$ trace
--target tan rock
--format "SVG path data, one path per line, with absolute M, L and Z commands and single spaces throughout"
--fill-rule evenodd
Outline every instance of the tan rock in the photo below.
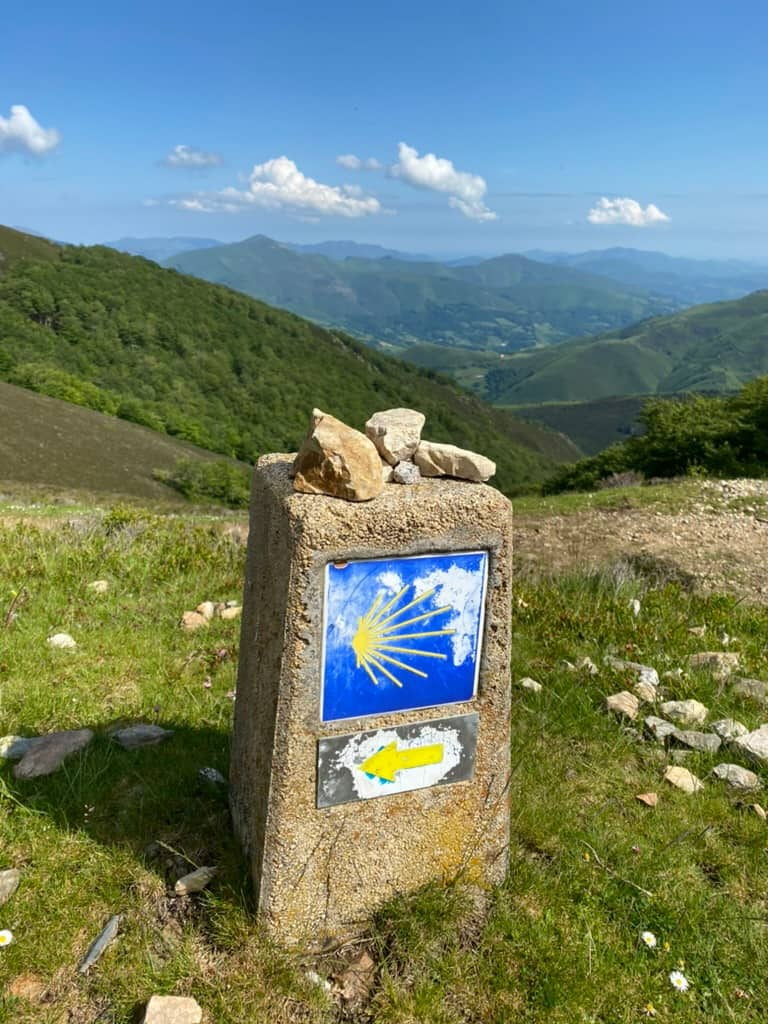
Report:
M 496 464 L 485 456 L 447 444 L 425 441 L 421 441 L 412 458 L 424 477 L 449 476 L 474 482 L 485 482 L 496 473 Z
M 687 769 L 679 766 L 670 766 L 665 769 L 664 780 L 687 794 L 691 795 L 703 789 L 703 782 Z
M 397 408 L 374 413 L 365 425 L 366 434 L 375 445 L 382 458 L 392 466 L 401 461 L 410 459 L 418 447 L 425 418 L 423 414 L 412 409 Z
M 639 706 L 638 698 L 633 694 L 628 691 L 623 691 L 606 697 L 605 705 L 607 710 L 613 713 L 633 720 L 637 717 Z
M 323 494 L 351 501 L 366 501 L 378 496 L 384 488 L 379 453 L 369 438 L 333 417 L 315 408 L 312 415 L 309 430 L 293 463 L 293 486 L 296 491 L 309 494 Z
M 658 800 L 658 795 L 654 792 L 644 792 L 646 793 L 637 794 L 635 799 L 649 807 L 653 808 L 657 806 Z
M 709 670 L 717 681 L 723 681 L 729 677 L 739 665 L 740 655 L 736 652 L 708 651 L 694 654 L 689 657 L 689 667 L 693 669 L 702 669 Z
M 185 611 L 182 616 L 180 624 L 181 628 L 187 631 L 194 631 L 200 628 L 208 625 L 208 620 L 204 615 L 197 611 Z
M 640 679 L 634 686 L 634 692 L 641 700 L 647 703 L 655 703 L 658 699 L 658 689 L 645 680 Z
M 107 593 L 109 589 L 109 580 L 99 579 L 94 581 L 93 581 L 87 585 L 87 589 L 98 595 L 102 595 Z
M 177 880 L 174 887 L 174 892 L 178 895 L 188 895 L 199 892 L 208 886 L 217 873 L 217 868 L 213 866 L 203 866 L 194 871 L 187 874 Z
M 232 620 L 240 618 L 242 611 L 242 606 L 232 606 L 230 607 L 226 607 L 220 611 L 220 617 L 225 620 Z
M 148 1002 L 142 1024 L 199 1024 L 202 1020 L 202 1010 L 198 1003 L 192 997 L 165 996 L 153 995 Z

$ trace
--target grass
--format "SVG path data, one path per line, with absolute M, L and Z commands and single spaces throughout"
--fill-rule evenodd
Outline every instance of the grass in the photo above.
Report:
M 0 910 L 0 927 L 13 930 L 14 943 L 0 951 L 0 1022 L 55 1024 L 101 1021 L 130 1024 L 151 993 L 194 995 L 211 1023 L 376 1021 L 385 1024 L 626 1023 L 640 1021 L 650 1001 L 662 1022 L 762 1022 L 768 1013 L 768 834 L 765 823 L 720 784 L 710 781 L 700 796 L 687 797 L 661 782 L 666 751 L 602 713 L 604 695 L 628 687 L 631 679 L 602 665 L 607 652 L 672 671 L 728 629 L 747 676 L 768 676 L 768 611 L 721 594 L 704 599 L 646 568 L 615 567 L 587 576 L 519 581 L 515 590 L 512 679 L 531 675 L 544 685 L 538 696 L 513 686 L 510 871 L 504 885 L 486 894 L 455 881 L 396 899 L 381 909 L 361 944 L 311 958 L 287 955 L 269 941 L 255 919 L 246 872 L 231 834 L 225 792 L 199 778 L 202 766 L 227 773 L 239 624 L 215 620 L 207 630 L 189 634 L 178 629 L 179 614 L 202 600 L 240 597 L 244 549 L 216 525 L 145 515 L 124 508 L 68 520 L 55 530 L 28 523 L 3 527 L 0 539 L 0 732 L 27 734 L 89 725 L 97 734 L 91 746 L 50 777 L 26 783 L 14 780 L 10 764 L 0 761 L 0 868 L 19 867 L 22 886 Z M 663 680 L 671 698 L 695 697 L 711 708 L 711 718 L 735 717 L 754 729 L 764 711 L 739 701 L 707 674 Z M 333 980 L 362 946 L 371 953 L 377 968 L 367 1004 L 347 1009 L 307 976 L 308 970 Z M 142 720 L 176 730 L 166 744 L 132 752 L 121 751 L 108 736 L 113 726 Z M 112 913 L 123 914 L 120 935 L 87 977 L 78 976 L 76 965 Z M 220 873 L 208 892 L 190 899 L 172 896 L 172 882 L 192 865 L 216 864 Z M 49 650 L 45 637 L 64 629 L 79 642 L 73 652 Z M 11 627 L 1 625 L 14 594 L 25 586 L 30 594 Z M 703 779 L 720 758 L 693 755 L 684 763 Z M 45 986 L 41 1000 L 15 995 L 26 975 Z M 667 977 L 682 960 L 690 992 L 674 992 Z M 596 677 L 566 667 L 587 654 L 601 667 Z M 658 791 L 660 804 L 652 811 L 634 798 L 643 791 Z M 98 577 L 111 581 L 109 593 L 95 596 L 86 585 Z M 638 935 L 648 928 L 659 938 L 657 950 L 643 948 Z M 705 639 L 690 634 L 689 626 L 705 624 Z M 629 609 L 634 596 L 642 602 L 638 618 Z
M 681 478 L 662 482 L 601 489 L 591 492 L 569 492 L 543 497 L 539 495 L 524 495 L 513 499 L 515 513 L 521 515 L 542 516 L 567 515 L 594 509 L 629 508 L 639 509 L 652 507 L 656 510 L 666 512 L 679 512 L 694 503 L 705 503 L 715 507 L 723 507 L 723 502 L 712 494 L 705 493 L 701 481 L 690 478 Z

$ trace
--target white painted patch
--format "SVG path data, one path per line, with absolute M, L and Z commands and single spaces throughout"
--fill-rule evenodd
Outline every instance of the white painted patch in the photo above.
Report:
M 335 758 L 333 765 L 334 770 L 347 769 L 351 774 L 355 792 L 359 799 L 367 799 L 434 786 L 460 763 L 462 748 L 460 736 L 456 729 L 426 724 L 415 738 L 403 740 L 394 729 L 385 729 L 372 734 L 354 736 Z M 395 782 L 384 781 L 363 772 L 360 767 L 369 757 L 392 742 L 396 742 L 398 751 L 438 744 L 443 744 L 443 760 L 439 763 L 422 767 L 408 768 L 397 772 Z

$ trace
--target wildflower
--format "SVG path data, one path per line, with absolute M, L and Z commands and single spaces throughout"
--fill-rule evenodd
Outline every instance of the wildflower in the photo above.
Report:
M 203 681 L 203 687 L 207 689 L 211 689 L 212 687 L 212 681 L 210 677 L 211 676 L 206 676 Z
M 585 862 L 589 862 L 591 859 L 590 855 L 588 851 L 584 851 L 582 854 L 582 858 Z
M 642 1016 L 649 1018 L 654 1018 L 657 1016 L 657 1012 L 655 1008 L 651 1002 L 648 1002 L 642 1009 Z
M 689 987 L 689 983 L 684 974 L 678 970 L 674 970 L 669 975 L 669 980 L 672 987 L 681 992 L 687 991 Z
M 10 945 L 13 940 L 13 933 L 9 930 L 0 930 L 0 947 Z
M 663 944 L 663 950 L 666 952 L 670 952 L 671 948 L 670 943 L 666 940 Z
M 645 946 L 651 949 L 655 948 L 657 945 L 657 937 L 650 931 L 643 931 L 640 936 L 641 941 L 643 942 Z
M 748 993 L 742 989 L 737 987 L 734 991 L 734 995 L 736 999 L 748 999 L 749 997 Z

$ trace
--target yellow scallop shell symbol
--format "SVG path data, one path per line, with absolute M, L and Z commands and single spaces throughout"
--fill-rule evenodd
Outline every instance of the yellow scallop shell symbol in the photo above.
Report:
M 409 628 L 418 623 L 428 624 L 429 620 L 453 610 L 449 604 L 402 620 L 404 614 L 430 598 L 436 592 L 434 587 L 393 611 L 409 589 L 407 584 L 396 595 L 383 604 L 387 591 L 379 592 L 367 613 L 358 619 L 357 629 L 350 644 L 356 656 L 356 667 L 364 669 L 374 684 L 379 684 L 378 672 L 399 687 L 404 684 L 383 663 L 394 666 L 422 678 L 429 678 L 427 673 L 391 655 L 396 654 L 412 657 L 420 657 L 447 660 L 446 654 L 410 646 L 401 646 L 403 641 L 439 636 L 446 636 L 456 632 L 452 629 L 440 629 L 413 631 Z

